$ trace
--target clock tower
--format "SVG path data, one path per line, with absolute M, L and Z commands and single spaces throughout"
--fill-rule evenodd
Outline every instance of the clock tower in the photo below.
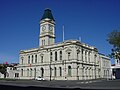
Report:
M 39 46 L 51 45 L 55 43 L 55 21 L 53 17 L 52 13 L 50 9 L 45 9 L 44 13 L 40 21 L 40 29 L 39 42 Z

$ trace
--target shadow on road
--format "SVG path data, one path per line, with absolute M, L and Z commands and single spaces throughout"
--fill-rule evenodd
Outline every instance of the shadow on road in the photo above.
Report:
M 79 88 L 73 88 L 75 89 L 71 88 L 56 88 L 42 87 L 36 87 L 32 86 L 24 87 L 16 86 L 4 85 L 0 85 L 0 90 L 5 90 L 3 89 L 7 90 L 5 89 L 16 90 L 84 90 Z

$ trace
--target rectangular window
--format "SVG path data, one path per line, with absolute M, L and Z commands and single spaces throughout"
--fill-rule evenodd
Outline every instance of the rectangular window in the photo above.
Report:
M 68 52 L 68 60 L 70 60 L 70 52 Z
M 85 60 L 87 63 L 87 51 L 85 51 Z
M 43 63 L 43 56 L 41 56 L 41 63 Z
M 21 58 L 21 64 L 23 64 L 23 58 Z
M 19 77 L 19 73 L 15 73 L 15 77 Z
M 50 52 L 50 61 L 52 61 L 52 52 Z
M 60 51 L 60 60 L 62 60 L 62 51 Z
M 77 60 L 79 60 L 79 53 L 77 51 Z
M 62 76 L 62 68 L 60 67 L 59 66 L 60 76 Z
M 28 56 L 28 64 L 30 64 L 30 56 Z
M 34 57 L 32 54 L 32 62 L 33 64 Z
M 45 39 L 44 41 L 44 46 L 45 44 Z
M 55 61 L 57 61 L 57 52 L 55 52 Z
M 23 69 L 21 69 L 21 76 L 23 76 Z
M 42 47 L 44 44 L 43 43 L 44 41 L 42 39 Z
M 35 55 L 35 63 L 37 63 L 37 55 Z
M 88 54 L 88 60 L 90 63 L 90 51 Z
M 83 50 L 82 48 L 82 54 L 81 52 L 82 56 L 81 54 L 82 60 L 83 62 Z
M 54 68 L 54 75 L 56 78 L 57 74 L 57 70 L 55 66 Z

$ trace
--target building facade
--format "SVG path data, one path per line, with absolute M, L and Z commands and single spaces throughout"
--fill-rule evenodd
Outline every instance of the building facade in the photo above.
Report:
M 52 13 L 50 9 L 46 9 L 44 12 L 43 16 L 40 21 L 40 28 L 39 43 L 39 47 L 27 50 L 22 50 L 20 51 L 19 62 L 18 68 L 20 72 L 20 79 L 34 79 L 34 78 L 39 76 L 43 77 L 48 80 L 85 80 L 92 79 L 103 78 L 102 73 L 104 72 L 102 71 L 103 67 L 101 66 L 100 66 L 103 59 L 103 56 L 107 64 L 110 64 L 110 59 L 104 55 L 99 54 L 97 48 L 86 44 L 81 42 L 78 40 L 67 40 L 59 43 L 55 43 L 55 21 L 53 17 Z
M 115 65 L 114 63 L 111 67 L 112 77 L 114 79 L 120 79 L 120 60 L 116 58 L 115 59 Z
M 11 63 L 13 64 L 9 64 L 6 69 L 7 71 L 6 78 L 13 79 L 19 79 L 19 71 L 17 67 L 18 64 L 16 63 Z
M 111 79 L 112 78 L 111 75 L 112 73 L 110 69 L 111 69 L 111 63 L 109 58 L 102 54 L 99 54 L 99 61 L 100 61 L 99 65 L 101 70 L 99 71 L 101 71 L 100 74 L 101 78 Z

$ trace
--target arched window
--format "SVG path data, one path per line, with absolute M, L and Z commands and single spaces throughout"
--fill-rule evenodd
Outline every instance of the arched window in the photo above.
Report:
M 44 77 L 44 70 L 45 69 L 41 68 L 41 77 Z
M 62 51 L 60 51 L 60 60 L 62 60 Z
M 30 56 L 28 56 L 28 64 L 30 64 Z
M 37 55 L 35 55 L 35 63 L 37 63 Z
M 36 77 L 36 68 L 34 68 L 34 77 Z
M 57 75 L 57 71 L 55 66 L 54 68 L 54 75 L 56 78 Z
M 68 76 L 71 76 L 71 66 L 68 66 Z
M 57 61 L 57 52 L 55 52 L 55 61 Z
M 32 67 L 30 70 L 30 77 L 32 77 Z
M 62 75 L 62 69 L 63 68 L 59 67 L 59 73 L 61 77 Z
M 23 76 L 23 69 L 21 69 L 21 76 Z
M 27 69 L 27 76 L 29 76 L 29 69 Z

